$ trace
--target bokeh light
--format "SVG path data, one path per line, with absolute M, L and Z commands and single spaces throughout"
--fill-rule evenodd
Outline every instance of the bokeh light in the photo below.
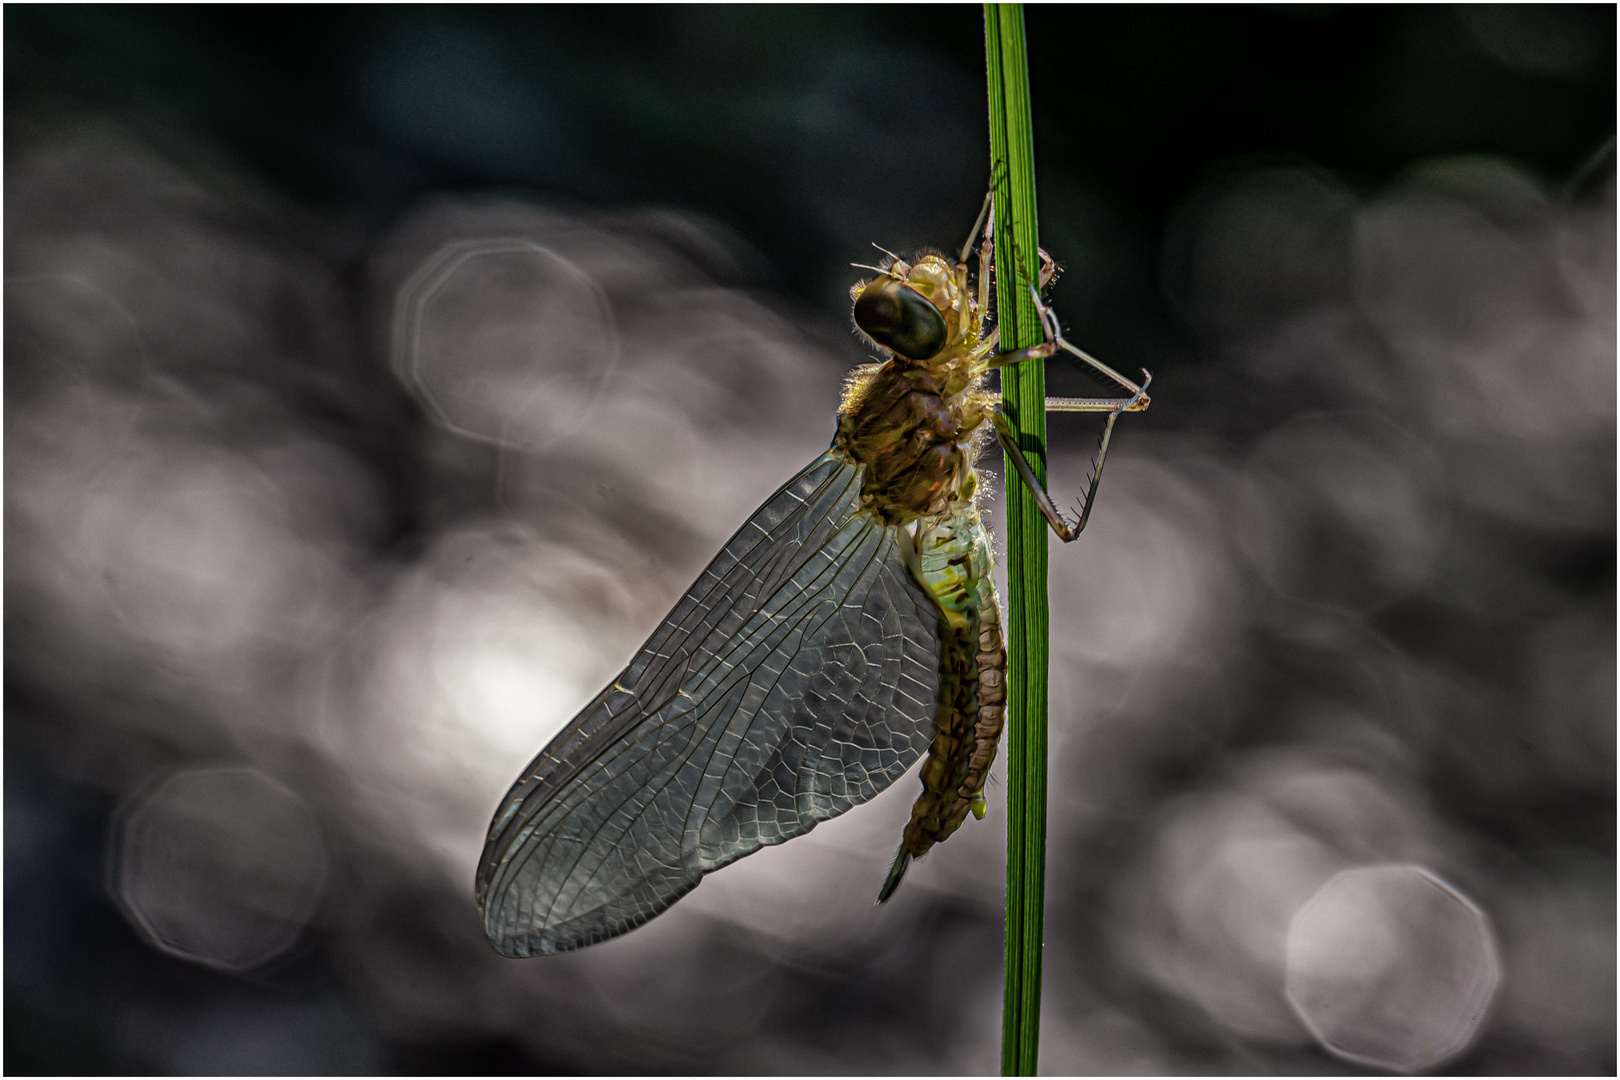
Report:
M 1287 990 L 1289 1001 L 1313 1033 L 1332 1051 L 1351 1060 L 1407 1073 L 1428 1070 L 1461 1051 L 1479 1032 L 1502 976 L 1493 934 L 1483 913 L 1461 893 L 1420 866 L 1383 866 L 1343 870 L 1320 887 L 1290 919 L 1287 946 Z
M 540 447 L 584 424 L 616 361 L 617 339 L 605 295 L 585 273 L 557 253 L 529 240 L 498 239 L 462 241 L 440 249 L 401 290 L 394 351 L 397 375 L 441 423 L 460 434 L 504 445 Z
M 131 919 L 158 948 L 194 961 L 228 969 L 247 969 L 272 959 L 297 943 L 321 899 L 328 871 L 326 854 L 316 818 L 295 794 L 251 768 L 191 769 L 162 779 L 123 813 L 110 883 Z

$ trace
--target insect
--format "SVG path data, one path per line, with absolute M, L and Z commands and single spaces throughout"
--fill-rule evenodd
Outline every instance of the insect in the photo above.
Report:
M 763 504 L 735 534 L 620 675 L 573 719 L 525 769 L 497 809 L 478 868 L 475 891 L 487 936 L 500 953 L 519 958 L 576 949 L 623 934 L 664 911 L 710 872 L 766 846 L 789 840 L 885 790 L 926 752 L 922 786 L 878 902 L 890 898 L 909 864 L 985 808 L 983 791 L 1004 721 L 1005 655 L 988 538 L 977 510 L 976 455 L 993 432 L 1055 532 L 1070 542 L 1088 521 L 1115 420 L 1147 406 L 1148 372 L 1139 386 L 1065 341 L 1056 318 L 1031 283 L 1046 341 L 1033 347 L 998 353 L 998 331 L 986 326 L 993 264 L 993 199 L 988 196 L 957 261 L 926 253 L 909 262 L 893 256 L 851 291 L 855 326 L 886 358 L 854 370 L 845 388 L 832 445 Z M 991 370 L 1064 349 L 1125 389 L 1122 398 L 1049 398 L 1047 409 L 1108 414 L 1084 500 L 1073 522 L 1061 515 L 1020 451 L 984 379 Z M 1041 287 L 1056 267 L 1042 252 Z M 968 265 L 978 242 L 976 282 Z

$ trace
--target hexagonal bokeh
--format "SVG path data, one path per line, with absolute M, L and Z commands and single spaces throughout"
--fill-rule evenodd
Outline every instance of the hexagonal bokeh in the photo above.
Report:
M 136 800 L 121 817 L 115 857 L 110 868 L 112 888 L 132 922 L 156 948 L 203 964 L 235 970 L 261 965 L 294 945 L 312 916 L 324 889 L 328 859 L 316 819 L 295 794 L 255 770 L 243 767 L 191 769 L 167 777 Z
M 1401 1072 L 1429 1069 L 1464 1049 L 1478 1033 L 1502 977 L 1497 948 L 1486 917 L 1468 898 L 1421 866 L 1395 865 L 1349 869 L 1332 876 L 1292 917 L 1287 938 L 1285 993 L 1299 1016 L 1327 1049 L 1349 1060 Z
M 600 286 L 585 271 L 551 248 L 518 236 L 452 242 L 439 249 L 401 289 L 397 305 L 393 362 L 398 377 L 438 423 L 469 438 L 532 450 L 542 447 L 580 426 L 617 362 L 618 339 L 611 307 Z

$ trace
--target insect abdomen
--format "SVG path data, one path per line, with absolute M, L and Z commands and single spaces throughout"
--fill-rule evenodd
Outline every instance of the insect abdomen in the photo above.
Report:
M 941 683 L 935 734 L 921 773 L 923 791 L 914 804 L 895 863 L 879 895 L 880 903 L 892 894 L 910 861 L 951 835 L 972 811 L 982 815 L 982 792 L 1004 723 L 1006 657 L 993 582 L 988 539 L 971 504 L 961 513 L 926 531 L 918 537 L 919 577 L 939 605 L 941 617 Z

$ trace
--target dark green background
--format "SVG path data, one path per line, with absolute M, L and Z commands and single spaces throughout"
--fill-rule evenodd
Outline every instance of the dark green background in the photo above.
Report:
M 8 5 L 5 25 L 8 120 L 56 111 L 110 113 L 152 133 L 200 139 L 301 203 L 377 221 L 428 191 L 513 186 L 594 205 L 671 204 L 713 215 L 759 247 L 787 287 L 831 306 L 843 295 L 818 288 L 840 230 L 806 220 L 798 204 L 806 184 L 831 181 L 855 218 L 884 208 L 887 233 L 955 234 L 983 186 L 980 146 L 952 145 L 945 122 L 983 117 L 982 26 L 977 6 L 681 7 L 93 7 Z M 1442 154 L 1504 154 L 1554 182 L 1571 175 L 1614 130 L 1615 13 L 1613 6 L 1469 9 L 1418 6 L 1039 6 L 1027 12 L 1039 168 L 1071 180 L 1110 208 L 1133 239 L 1152 247 L 1167 213 L 1203 178 L 1234 158 L 1308 159 L 1364 190 L 1385 182 L 1415 160 Z M 780 104 L 819 84 L 850 47 L 866 58 L 868 78 L 830 82 L 819 112 Z

